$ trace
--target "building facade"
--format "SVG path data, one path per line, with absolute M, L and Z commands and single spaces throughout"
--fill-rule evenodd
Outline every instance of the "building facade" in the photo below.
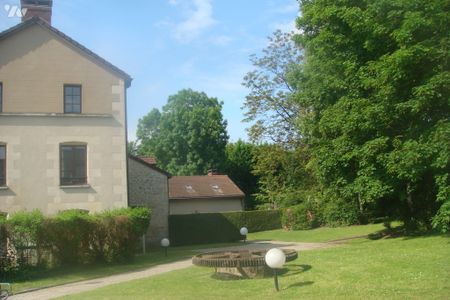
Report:
M 128 159 L 129 187 L 129 205 L 132 207 L 147 207 L 151 209 L 152 213 L 150 224 L 146 237 L 147 241 L 151 244 L 159 244 L 162 238 L 168 238 L 168 218 L 169 212 L 168 189 L 168 181 L 171 176 L 166 172 L 156 167 L 156 164 L 152 162 L 149 158 L 132 156 L 130 155 Z
M 51 26 L 50 18 L 44 19 L 32 14 L 31 8 L 22 23 L 0 34 L 0 211 L 9 212 L 38 209 L 45 214 L 53 214 L 66 209 L 84 209 L 93 212 L 128 206 L 126 136 L 126 90 L 131 82 L 131 77 Z M 46 17 L 51 9 L 51 1 L 27 1 L 44 5 Z
M 219 175 L 211 173 L 206 176 L 174 176 L 169 179 L 169 211 L 170 215 L 176 215 L 202 213 L 213 213 L 239 211 L 243 211 L 245 194 L 239 188 L 227 175 Z

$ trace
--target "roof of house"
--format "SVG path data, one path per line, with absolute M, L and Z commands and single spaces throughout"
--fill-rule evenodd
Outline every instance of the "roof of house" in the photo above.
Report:
M 145 157 L 139 157 L 129 154 L 129 158 L 142 164 L 156 171 L 165 175 L 170 178 L 172 175 L 169 173 L 157 167 L 156 164 L 149 163 L 148 161 L 143 158 Z
M 140 159 L 148 163 L 148 164 L 155 165 L 156 165 L 156 158 L 152 157 L 138 156 L 136 156 Z
M 243 198 L 245 195 L 227 175 L 213 175 L 211 176 L 173 176 L 169 181 L 169 199 L 197 199 L 204 198 L 202 199 L 215 198 Z
M 120 77 L 125 80 L 126 87 L 130 87 L 132 79 L 130 75 L 93 52 L 82 45 L 52 26 L 44 20 L 36 16 L 35 16 L 12 27 L 0 33 L 0 41 L 22 30 L 34 25 L 38 25 L 43 28 L 46 29 L 55 34 L 74 47 L 79 50 L 87 56 L 95 61 L 100 65 L 116 74 Z

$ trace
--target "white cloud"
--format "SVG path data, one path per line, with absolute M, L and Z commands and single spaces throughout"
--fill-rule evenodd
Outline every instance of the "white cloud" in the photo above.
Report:
M 175 37 L 178 41 L 186 43 L 190 42 L 199 36 L 203 32 L 210 27 L 216 23 L 216 21 L 213 17 L 213 11 L 212 0 L 192 0 L 192 5 L 187 10 L 186 14 L 187 16 L 185 20 L 181 22 L 174 25 L 173 32 Z M 168 0 L 171 5 L 179 6 L 180 2 L 177 0 Z
M 274 12 L 282 14 L 289 14 L 294 13 L 299 11 L 299 4 L 296 2 L 294 2 L 280 7 L 277 7 L 275 10 L 274 8 Z
M 190 76 L 195 72 L 196 68 L 196 63 L 197 63 L 196 59 L 192 58 L 190 59 L 189 59 L 180 65 L 178 70 L 179 74 L 185 76 L 189 77 Z
M 217 35 L 219 36 L 215 36 L 210 39 L 211 43 L 218 46 L 226 46 L 230 44 L 230 43 L 233 39 L 232 37 L 225 35 Z
M 271 27 L 272 30 L 278 30 L 278 29 L 284 32 L 289 32 L 293 31 L 295 32 L 299 32 L 297 28 L 296 27 L 296 21 L 294 20 L 286 22 L 280 22 L 272 23 L 270 27 Z
M 168 1 L 170 5 L 175 6 L 179 4 L 179 0 L 170 0 Z

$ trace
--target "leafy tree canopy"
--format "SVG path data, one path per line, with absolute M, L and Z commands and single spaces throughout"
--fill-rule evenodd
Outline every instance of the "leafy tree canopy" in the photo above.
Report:
M 156 157 L 158 165 L 162 168 L 175 175 L 204 175 L 209 168 L 222 168 L 225 158 L 225 148 L 228 138 L 226 127 L 227 123 L 223 118 L 221 110 L 223 103 L 214 98 L 210 98 L 204 92 L 197 92 L 190 89 L 185 89 L 169 97 L 168 102 L 163 108 L 161 113 L 156 108 L 139 120 L 138 126 L 137 137 L 140 143 L 138 149 L 139 155 L 150 155 Z
M 301 203 L 311 201 L 317 185 L 311 169 L 307 166 L 311 158 L 311 154 L 307 146 L 299 146 L 294 149 L 287 150 L 282 145 L 270 144 L 264 144 L 258 146 L 255 150 L 253 162 L 253 173 L 259 177 L 259 188 L 256 196 L 256 200 L 260 208 L 270 209 L 287 207 Z
M 449 218 L 450 186 L 449 182 L 450 158 L 450 69 L 449 61 L 450 31 L 450 2 L 446 0 L 305 0 L 301 2 L 302 15 L 297 22 L 302 34 L 297 37 L 298 44 L 305 48 L 306 62 L 302 74 L 298 77 L 297 100 L 302 107 L 307 107 L 309 113 L 302 118 L 302 132 L 312 146 L 318 178 L 326 190 L 337 197 L 359 206 L 361 211 L 379 205 L 384 211 L 408 221 L 419 221 L 428 224 L 441 205 L 441 210 L 435 220 Z
M 294 33 L 284 33 L 277 29 L 269 39 L 269 45 L 263 51 L 263 56 L 259 57 L 252 55 L 250 59 L 256 69 L 246 74 L 243 81 L 243 85 L 251 91 L 246 97 L 244 104 L 246 122 L 254 122 L 249 131 L 250 140 L 254 142 L 263 141 L 269 141 L 284 144 L 291 144 L 299 139 L 299 133 L 296 123 L 299 110 L 298 103 L 294 101 L 292 96 L 296 88 L 295 81 L 292 80 L 300 67 L 302 60 L 301 50 L 293 41 Z
M 258 177 L 252 173 L 254 165 L 254 159 L 257 146 L 253 144 L 239 140 L 236 142 L 227 144 L 226 149 L 226 157 L 225 172 L 240 188 L 246 195 L 245 203 L 246 209 L 255 209 L 254 195 L 257 191 L 258 183 Z

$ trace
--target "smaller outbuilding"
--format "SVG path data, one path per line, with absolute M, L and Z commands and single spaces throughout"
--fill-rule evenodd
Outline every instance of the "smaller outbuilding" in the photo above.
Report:
M 169 211 L 168 190 L 168 179 L 171 175 L 157 167 L 154 159 L 149 157 L 138 157 L 129 155 L 128 160 L 128 182 L 129 206 L 134 207 L 138 206 L 151 208 L 152 212 L 151 220 L 148 232 L 146 236 L 149 243 L 159 245 L 160 240 L 168 236 L 168 215 Z
M 243 211 L 245 195 L 239 188 L 227 175 L 219 175 L 211 170 L 206 176 L 174 176 L 169 179 L 169 211 L 170 215 L 192 214 L 199 213 L 212 213 L 236 211 Z

